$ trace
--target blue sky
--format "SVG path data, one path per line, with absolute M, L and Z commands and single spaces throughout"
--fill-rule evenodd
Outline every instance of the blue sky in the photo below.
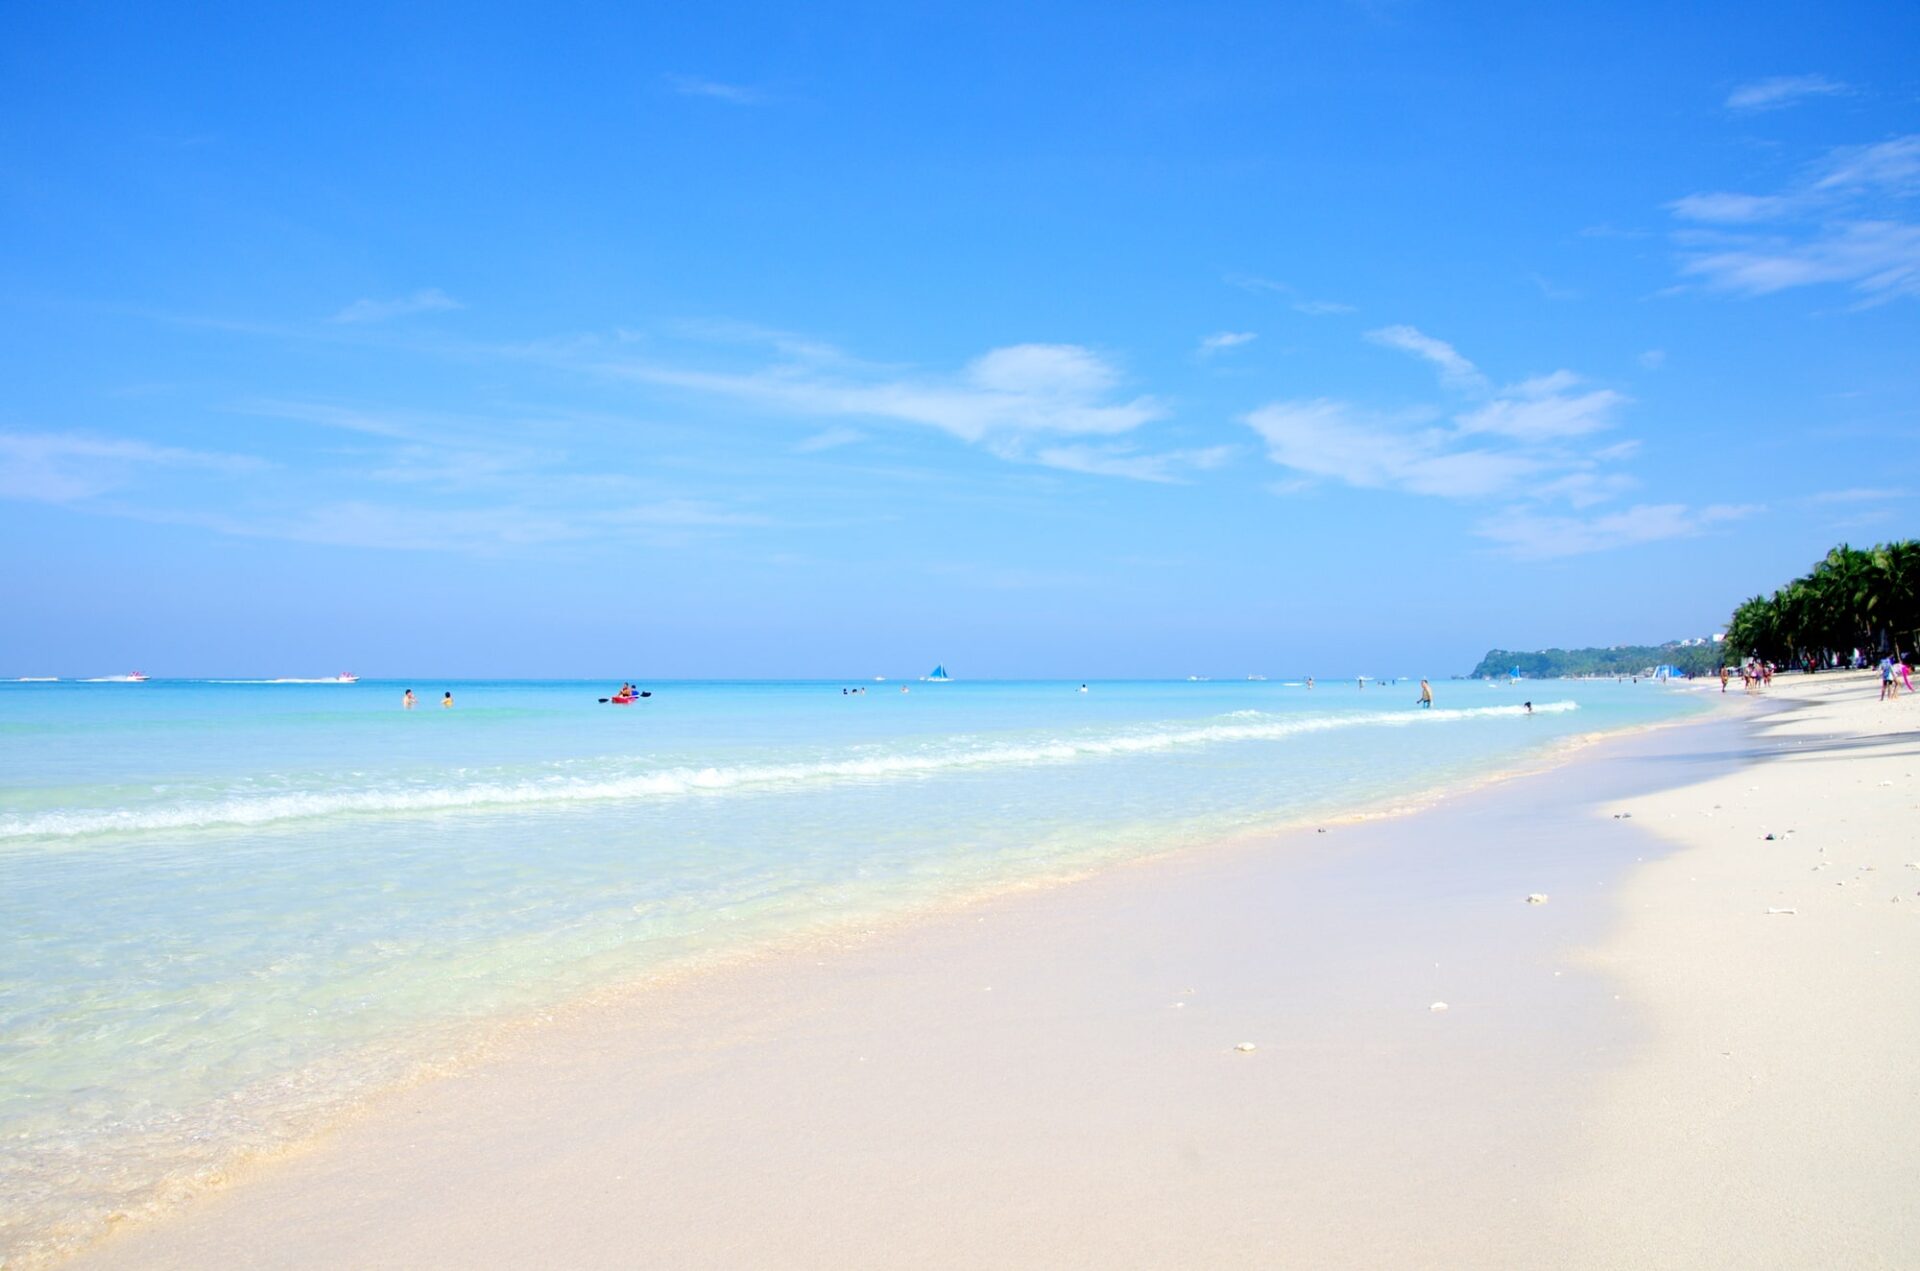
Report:
M 1459 6 L 1384 1 L 1306 5 L 637 6 L 332 8 L 16 6 L 0 56 L 0 542 L 0 674 L 157 673 L 905 675 L 942 661 L 961 675 L 1449 674 L 1488 648 L 1647 641 L 1711 631 L 1736 601 L 1801 571 L 1830 545 L 1913 535 L 1920 414 L 1920 10 L 1911 5 Z

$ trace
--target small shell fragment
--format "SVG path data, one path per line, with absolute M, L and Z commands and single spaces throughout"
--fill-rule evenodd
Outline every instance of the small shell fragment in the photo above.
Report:
M 1797 914 L 1797 909 L 1792 907 L 1770 907 L 1765 911 L 1769 915 L 1793 915 Z
M 1251 1052 L 1256 1050 L 1256 1044 L 1251 1042 L 1242 1042 L 1236 1045 L 1234 1049 L 1238 1052 Z
M 1443 1001 L 1436 1001 L 1430 1005 L 1429 1010 L 1436 1013 L 1448 1011 L 1449 1005 Z
M 1526 903 L 1535 905 L 1548 903 L 1550 897 L 1545 893 L 1529 893 L 1526 897 Z

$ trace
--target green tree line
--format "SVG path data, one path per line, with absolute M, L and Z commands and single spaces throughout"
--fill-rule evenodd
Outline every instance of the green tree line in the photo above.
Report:
M 1753 656 L 1795 667 L 1811 660 L 1822 666 L 1848 659 L 1855 648 L 1873 656 L 1890 651 L 1910 652 L 1920 640 L 1920 541 L 1904 540 L 1861 550 L 1840 543 L 1807 573 L 1767 596 L 1754 596 L 1735 608 L 1723 648 L 1729 658 Z
M 1490 650 L 1470 674 L 1472 678 L 1507 677 L 1515 667 L 1527 678 L 1553 678 L 1598 675 L 1635 675 L 1660 665 L 1673 665 L 1685 673 L 1697 675 L 1713 671 L 1719 664 L 1719 650 L 1710 644 L 1682 646 L 1676 642 L 1651 646 L 1617 646 L 1608 648 L 1552 649 L 1533 651 Z

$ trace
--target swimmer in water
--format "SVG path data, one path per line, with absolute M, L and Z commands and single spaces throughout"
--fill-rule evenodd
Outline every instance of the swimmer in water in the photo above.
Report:
M 453 696 L 449 690 L 443 694 L 443 699 L 440 705 L 444 708 L 452 708 L 453 704 Z
M 1524 710 L 1527 715 L 1531 715 L 1533 711 L 1532 705 L 1530 700 L 1523 702 Z
M 403 710 L 414 710 L 416 703 L 416 697 L 413 690 L 410 688 L 404 692 L 403 699 Z

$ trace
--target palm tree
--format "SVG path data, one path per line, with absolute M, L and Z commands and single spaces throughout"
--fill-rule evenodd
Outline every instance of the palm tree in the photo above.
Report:
M 1728 625 L 1726 651 L 1737 656 L 1755 656 L 1774 661 L 1795 661 L 1858 648 L 1874 651 L 1891 645 L 1908 650 L 1920 643 L 1920 541 L 1902 540 L 1859 551 L 1844 543 L 1837 545 L 1803 577 L 1792 581 L 1769 596 L 1754 596 L 1737 606 Z

